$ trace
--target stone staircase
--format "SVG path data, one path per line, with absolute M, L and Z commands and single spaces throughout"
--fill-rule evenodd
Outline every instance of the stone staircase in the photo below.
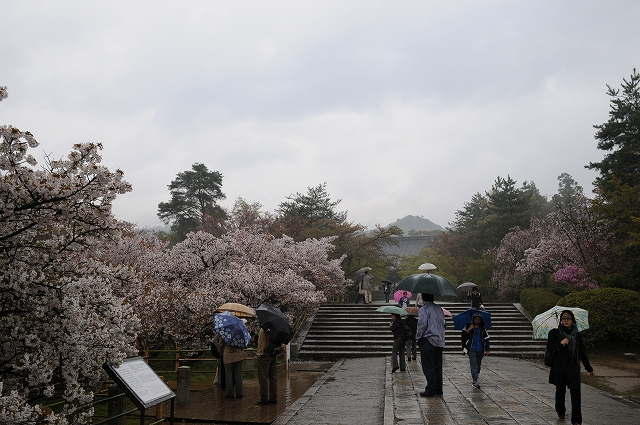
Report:
M 307 329 L 298 340 L 299 348 L 299 359 L 331 359 L 353 357 L 373 357 L 390 355 L 392 346 L 392 336 L 389 330 L 390 315 L 374 311 L 380 306 L 385 304 L 382 300 L 369 305 L 359 304 L 337 304 L 321 306 Z M 546 340 L 532 340 L 532 328 L 530 322 L 514 304 L 502 303 L 484 303 L 485 307 L 492 316 L 492 327 L 488 329 L 491 340 L 491 355 L 514 357 L 542 357 L 546 346 Z M 445 354 L 461 354 L 460 330 L 454 330 L 452 318 L 446 317 Z M 455 315 L 469 308 L 469 303 L 440 302 L 435 302 Z

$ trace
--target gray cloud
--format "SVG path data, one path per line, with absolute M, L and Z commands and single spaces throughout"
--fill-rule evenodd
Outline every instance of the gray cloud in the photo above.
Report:
M 287 195 L 327 181 L 329 194 L 340 199 L 351 220 L 368 225 L 386 224 L 408 214 L 423 215 L 444 227 L 475 193 L 489 190 L 496 177 L 510 175 L 520 183 L 532 180 L 547 196 L 556 192 L 558 175 L 566 171 L 588 190 L 595 175 L 583 166 L 600 158 L 592 126 L 607 120 L 606 84 L 617 86 L 637 65 L 639 6 L 636 1 L 590 1 L 388 2 L 188 2 L 112 2 L 99 4 L 76 1 L 46 3 L 25 1 L 3 3 L 3 24 L 0 28 L 0 85 L 8 85 L 9 97 L 0 104 L 0 122 L 33 132 L 46 152 L 64 156 L 75 142 L 102 141 L 105 165 L 124 170 L 135 191 L 118 199 L 114 207 L 118 217 L 147 225 L 156 225 L 157 202 L 168 200 L 167 186 L 177 173 L 200 161 L 224 174 L 223 187 L 229 206 L 239 196 L 273 210 Z

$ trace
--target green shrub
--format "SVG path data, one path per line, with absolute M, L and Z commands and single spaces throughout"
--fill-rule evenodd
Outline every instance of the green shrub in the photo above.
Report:
M 528 288 L 522 290 L 520 294 L 520 305 L 533 317 L 541 313 L 550 309 L 555 306 L 561 297 L 558 295 L 546 289 L 540 288 Z
M 587 346 L 595 347 L 602 346 L 609 342 L 617 342 L 629 344 L 640 344 L 640 334 L 636 329 L 636 325 L 640 323 L 640 293 L 628 289 L 610 288 L 602 288 L 595 290 L 572 293 L 559 300 L 557 304 L 561 306 L 583 308 L 589 312 L 589 329 L 582 333 Z

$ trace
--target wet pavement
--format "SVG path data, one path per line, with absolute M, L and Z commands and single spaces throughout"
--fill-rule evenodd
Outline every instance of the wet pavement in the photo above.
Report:
M 385 404 L 384 390 L 387 372 L 384 358 L 357 358 L 337 361 L 331 369 L 309 389 L 307 393 L 286 409 L 283 413 L 273 424 L 304 425 L 337 424 L 341 423 L 353 425 L 367 425 L 383 423 Z
M 364 358 L 339 360 L 301 397 L 285 409 L 273 424 L 279 425 L 320 424 L 381 424 L 385 425 L 450 424 L 533 425 L 570 423 L 570 418 L 559 420 L 554 409 L 554 386 L 547 383 L 549 369 L 526 360 L 486 356 L 483 362 L 479 389 L 473 388 L 471 383 L 468 358 L 462 355 L 444 355 L 444 393 L 442 397 L 424 398 L 418 395 L 427 384 L 418 361 L 407 362 L 407 371 L 390 374 L 390 358 Z M 584 384 L 583 378 L 582 396 L 583 424 L 640 424 L 640 405 L 611 395 Z M 567 407 L 570 412 L 569 394 L 567 394 Z

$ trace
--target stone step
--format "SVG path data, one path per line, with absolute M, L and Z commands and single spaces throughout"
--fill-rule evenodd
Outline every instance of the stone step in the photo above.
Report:
M 352 341 L 383 340 L 391 340 L 391 333 L 366 335 L 355 334 L 351 335 L 342 335 L 322 334 L 314 333 L 313 335 L 309 336 L 305 339 L 305 343 L 312 341 Z M 546 343 L 546 340 L 533 340 L 530 334 L 498 334 L 490 333 L 490 338 L 491 342 L 498 341 L 512 341 L 516 342 L 527 341 L 533 341 L 537 343 Z M 458 341 L 461 339 L 460 334 L 445 334 L 445 341 Z
M 336 304 L 320 307 L 302 341 L 299 353 L 300 358 L 332 358 L 374 356 L 387 356 L 391 353 L 392 341 L 389 329 L 389 315 L 374 311 L 379 305 Z M 512 304 L 485 303 L 492 316 L 492 327 L 488 330 L 492 339 L 491 354 L 497 356 L 538 357 L 543 356 L 546 340 L 533 340 L 531 324 L 525 316 Z M 453 329 L 451 318 L 447 318 L 444 353 L 461 353 L 460 338 L 460 331 Z M 437 303 L 455 314 L 465 311 L 469 308 L 467 303 Z
M 382 357 L 389 356 L 391 351 L 388 348 L 387 350 L 371 351 L 356 351 L 354 350 L 338 352 L 327 352 L 323 350 L 317 351 L 309 351 L 299 353 L 299 358 L 304 359 L 335 359 L 342 358 L 365 357 Z M 490 355 L 493 356 L 520 358 L 542 358 L 545 354 L 537 350 L 492 350 Z M 461 350 L 448 350 L 446 346 L 443 354 L 458 354 L 462 355 Z

